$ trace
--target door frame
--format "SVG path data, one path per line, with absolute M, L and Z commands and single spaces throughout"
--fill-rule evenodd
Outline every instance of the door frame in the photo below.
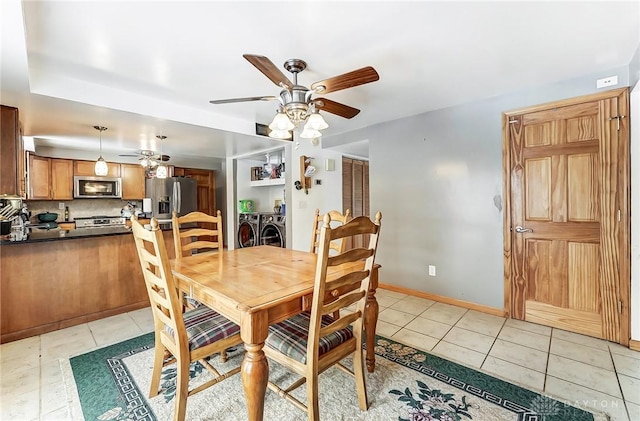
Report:
M 529 113 L 617 97 L 627 91 L 627 101 L 623 104 L 619 104 L 619 112 L 626 117 L 620 120 L 620 141 L 618 152 L 627 158 L 619 160 L 620 164 L 618 170 L 618 185 L 620 214 L 619 227 L 620 299 L 622 303 L 620 315 L 620 343 L 628 347 L 630 338 L 630 317 L 631 313 L 630 304 L 631 275 L 630 268 L 630 240 L 631 229 L 630 222 L 630 135 L 629 126 L 630 122 L 629 101 L 629 88 L 625 87 L 577 97 L 555 101 L 508 111 L 502 113 L 502 159 L 503 181 L 503 232 L 504 278 L 504 312 L 506 317 L 511 318 L 513 311 L 512 267 L 513 263 L 512 255 L 511 208 L 511 158 L 509 117 Z

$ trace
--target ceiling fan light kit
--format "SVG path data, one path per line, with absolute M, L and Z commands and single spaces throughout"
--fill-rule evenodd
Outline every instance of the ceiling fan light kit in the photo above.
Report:
M 275 84 L 282 88 L 279 97 L 267 96 L 211 100 L 211 104 L 220 104 L 251 101 L 263 101 L 280 100 L 280 106 L 273 120 L 269 126 L 271 130 L 269 137 L 283 139 L 291 139 L 291 130 L 299 126 L 300 121 L 307 121 L 300 135 L 301 138 L 316 139 L 314 145 L 319 144 L 317 140 L 321 135 L 320 131 L 329 127 L 318 111 L 322 110 L 349 119 L 354 117 L 361 111 L 352 107 L 324 98 L 318 98 L 312 99 L 312 95 L 318 93 L 328 93 L 361 85 L 379 80 L 379 76 L 373 67 L 369 66 L 344 74 L 313 83 L 310 89 L 297 83 L 297 74 L 305 70 L 307 66 L 306 62 L 300 59 L 289 59 L 284 64 L 284 68 L 294 76 L 290 80 L 266 57 L 257 55 L 245 54 L 242 56 L 253 65 Z
M 168 170 L 166 165 L 164 165 L 161 160 L 161 163 L 157 166 L 155 173 L 156 173 L 156 178 L 163 179 L 167 178 L 168 174 Z M 165 136 L 158 135 L 155 137 L 159 139 L 160 147 L 160 156 L 162 160 L 163 155 L 162 152 L 162 141 L 167 138 Z
M 103 126 L 97 126 L 97 125 L 93 128 L 100 132 L 100 155 L 95 164 L 94 171 L 96 176 L 106 176 L 108 173 L 108 166 L 106 162 L 102 156 L 102 132 L 107 130 L 107 128 Z

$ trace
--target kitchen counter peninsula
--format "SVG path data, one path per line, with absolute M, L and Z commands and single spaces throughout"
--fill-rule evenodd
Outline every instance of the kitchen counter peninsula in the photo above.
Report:
M 0 344 L 80 324 L 150 306 L 136 251 L 133 236 L 126 226 L 115 227 L 84 228 L 67 231 L 58 229 L 48 230 L 33 229 L 26 241 L 0 241 Z M 175 257 L 171 229 L 163 232 L 169 255 Z
M 111 226 L 107 227 L 83 228 L 80 229 L 66 230 L 58 228 L 52 229 L 28 228 L 26 236 L 23 240 L 2 240 L 1 245 L 10 245 L 48 241 L 67 240 L 85 238 L 109 236 L 127 234 L 131 234 L 131 229 L 126 226 Z

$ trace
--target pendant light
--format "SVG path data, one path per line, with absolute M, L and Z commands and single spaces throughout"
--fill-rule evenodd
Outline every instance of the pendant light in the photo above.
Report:
M 96 176 L 106 176 L 108 173 L 108 166 L 106 162 L 102 156 L 102 132 L 107 130 L 107 127 L 101 126 L 94 126 L 94 128 L 100 132 L 100 155 L 98 159 L 95 164 L 94 171 Z
M 156 178 L 161 179 L 165 179 L 168 175 L 168 171 L 167 167 L 163 164 L 162 143 L 163 140 L 166 139 L 166 136 L 158 135 L 155 137 L 159 139 L 160 147 L 160 162 L 157 168 L 156 169 Z

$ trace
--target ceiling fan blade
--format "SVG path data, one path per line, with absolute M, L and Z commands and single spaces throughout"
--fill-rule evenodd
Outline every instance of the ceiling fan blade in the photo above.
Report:
M 243 57 L 251 63 L 275 84 L 283 88 L 288 87 L 286 88 L 292 89 L 294 84 L 285 76 L 285 74 L 278 69 L 271 60 L 263 56 L 247 54 L 243 54 Z
M 369 66 L 363 68 L 324 80 L 316 82 L 311 85 L 311 90 L 324 94 L 357 86 L 379 80 L 379 75 L 373 67 Z
M 120 154 L 117 156 L 126 157 L 138 157 L 141 155 L 139 154 Z
M 360 111 L 360 110 L 341 103 L 336 102 L 325 98 L 316 98 L 313 102 L 315 103 L 316 107 L 320 110 L 328 112 L 345 118 L 350 119 L 356 116 Z
M 209 102 L 212 104 L 221 104 L 241 102 L 258 101 L 268 101 L 277 100 L 278 98 L 274 96 L 260 96 L 256 97 L 253 97 L 237 98 L 217 100 L 210 100 Z

